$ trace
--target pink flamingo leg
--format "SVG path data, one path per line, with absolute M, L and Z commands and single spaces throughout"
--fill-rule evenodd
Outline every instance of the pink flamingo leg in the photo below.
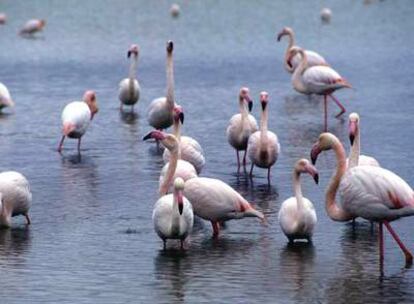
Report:
M 248 149 L 244 150 L 243 162 L 243 166 L 246 166 L 246 158 L 247 150 Z
M 270 184 L 270 168 L 269 166 L 268 171 L 267 177 L 268 181 L 268 184 Z
M 249 174 L 251 178 L 253 176 L 253 172 L 254 164 L 252 163 L 251 165 L 250 174 Z
M 237 160 L 238 170 L 240 167 L 240 163 L 239 152 L 240 151 L 236 150 Z
M 383 221 L 384 224 L 399 246 L 405 255 L 406 261 L 406 266 L 408 266 L 412 265 L 413 259 L 413 257 L 411 253 L 405 246 L 400 239 L 396 233 L 390 225 L 388 221 Z
M 384 250 L 383 233 L 383 226 L 382 222 L 379 222 L 379 236 L 378 234 L 379 241 L 379 245 L 380 257 L 379 255 L 380 261 L 380 270 L 382 273 L 384 258 Z
M 65 135 L 63 135 L 59 144 L 57 151 L 60 153 L 62 150 L 65 137 Z
M 80 154 L 81 138 L 81 136 L 78 140 L 78 154 Z
M 210 222 L 212 223 L 213 231 L 213 238 L 218 238 L 220 228 L 219 226 L 219 222 L 215 221 Z
M 329 95 L 334 102 L 338 105 L 341 110 L 342 111 L 338 113 L 335 117 L 337 118 L 346 112 L 346 109 L 345 108 L 340 101 L 331 94 Z
M 27 220 L 27 225 L 30 225 L 31 223 L 31 222 L 30 218 L 28 214 L 25 214 L 26 222 Z
M 324 95 L 324 131 L 327 132 L 327 97 L 328 96 Z

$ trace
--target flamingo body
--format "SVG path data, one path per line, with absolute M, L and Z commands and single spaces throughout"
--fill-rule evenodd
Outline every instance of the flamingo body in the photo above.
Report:
M 317 66 L 328 66 L 327 62 L 321 55 L 316 52 L 310 50 L 306 50 L 304 51 L 307 57 L 308 61 L 308 67 Z M 301 59 L 299 54 L 296 54 L 286 63 L 292 67 L 292 72 L 297 68 L 300 63 Z
M 337 72 L 328 66 L 314 66 L 306 69 L 302 76 L 303 80 L 307 87 L 310 92 L 315 94 L 324 95 L 328 93 L 331 93 L 336 90 L 342 88 L 349 87 L 349 83 L 348 85 Z
M 8 89 L 4 84 L 0 82 L 0 111 L 5 107 L 10 107 L 14 106 L 14 103 L 12 99 Z
M 268 168 L 274 165 L 278 157 L 280 150 L 280 145 L 276 134 L 270 131 L 267 131 L 267 139 L 268 141 L 264 149 L 261 149 L 261 142 L 260 138 L 261 134 L 261 131 L 257 131 L 249 137 L 247 153 L 253 164 L 261 168 Z
M 239 151 L 242 150 L 246 150 L 248 142 L 250 135 L 258 130 L 257 120 L 252 115 L 248 114 L 246 121 L 242 121 L 242 114 L 234 114 L 230 120 L 229 125 L 226 132 L 228 141 L 232 147 Z
M 132 91 L 130 88 L 130 79 L 128 78 L 124 78 L 119 84 L 119 98 L 122 103 L 126 105 L 133 105 L 137 103 L 140 97 L 140 86 L 137 80 L 135 79 L 133 80 Z
M 166 129 L 170 127 L 173 123 L 173 107 L 170 107 L 166 97 L 159 97 L 161 98 L 154 99 L 151 103 L 148 109 L 148 122 L 153 128 L 163 130 L 161 129 Z
M 75 101 L 66 105 L 62 113 L 61 118 L 63 126 L 68 125 L 73 126 L 73 129 L 66 134 L 65 135 L 71 138 L 78 138 L 82 137 L 85 133 L 89 125 L 91 118 L 91 112 L 88 106 L 85 102 L 79 101 Z
M 178 159 L 176 168 L 172 179 L 174 180 L 179 177 L 186 181 L 192 178 L 197 177 L 197 173 L 196 170 L 193 165 L 186 161 L 181 159 Z M 159 182 L 160 188 L 162 184 L 163 185 L 166 174 L 167 174 L 170 163 L 166 163 L 163 167 L 160 175 Z M 169 188 L 171 189 L 171 185 Z
M 31 35 L 37 32 L 42 31 L 45 25 L 45 20 L 39 19 L 32 19 L 27 21 L 20 31 L 20 34 Z

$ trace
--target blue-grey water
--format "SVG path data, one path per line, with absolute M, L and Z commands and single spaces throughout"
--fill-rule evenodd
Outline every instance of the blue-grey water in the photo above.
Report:
M 320 174 L 320 186 L 315 185 L 309 176 L 303 176 L 304 193 L 315 204 L 318 220 L 313 245 L 288 246 L 277 221 L 277 213 L 283 200 L 292 195 L 291 176 L 292 165 L 299 158 L 308 156 L 312 144 L 323 129 L 323 105 L 318 98 L 309 99 L 296 93 L 282 64 L 286 41 L 276 43 L 276 34 L 285 25 L 295 28 L 298 44 L 321 53 L 340 74 L 353 84 L 354 89 L 337 92 L 349 112 L 356 111 L 361 114 L 362 152 L 377 157 L 382 166 L 393 170 L 413 186 L 413 113 L 414 2 L 410 0 L 382 1 L 333 0 L 329 1 L 181 1 L 181 16 L 175 20 L 169 16 L 170 1 L 131 1 L 39 1 L 10 0 L 0 2 L 0 10 L 8 14 L 8 23 L 0 27 L 0 81 L 8 86 L 17 106 L 0 117 L 0 170 L 19 170 L 29 179 L 33 194 L 32 225 L 26 228 L 24 218 L 14 218 L 12 229 L 0 230 L 0 303 L 372 303 L 413 303 L 414 271 L 404 268 L 404 257 L 387 233 L 384 276 L 379 273 L 377 233 L 366 221 L 359 221 L 355 231 L 351 225 L 331 221 L 324 211 L 324 191 L 335 164 L 332 153 L 323 154 L 317 164 Z M 207 163 L 202 175 L 219 178 L 233 186 L 267 215 L 270 227 L 262 227 L 255 218 L 229 222 L 217 241 L 212 240 L 210 223 L 197 223 L 187 251 L 179 252 L 177 243 L 171 242 L 167 251 L 162 251 L 162 243 L 153 231 L 151 217 L 162 161 L 153 144 L 140 140 L 149 129 L 144 115 L 151 99 L 165 95 L 165 41 L 174 39 L 176 98 L 186 112 L 184 132 L 196 138 L 204 148 Z M 280 138 L 282 153 L 272 172 L 271 187 L 267 185 L 265 170 L 257 169 L 252 183 L 244 173 L 237 175 L 235 153 L 226 142 L 225 131 L 229 118 L 237 111 L 237 93 L 242 85 L 248 86 L 256 102 L 253 115 L 259 117 L 258 94 L 264 89 L 270 93 L 270 127 Z M 85 89 L 95 89 L 101 108 L 83 139 L 81 160 L 76 156 L 76 141 L 67 139 L 62 156 L 55 151 L 61 135 L 60 113 L 66 103 L 80 99 Z M 139 43 L 141 50 L 138 72 L 142 93 L 135 115 L 120 115 L 117 97 L 118 83 L 128 72 L 126 52 L 131 43 Z M 45 18 L 48 24 L 38 39 L 23 39 L 16 34 L 22 23 L 33 17 Z M 334 119 L 337 109 L 332 104 L 329 115 L 329 128 L 349 147 L 347 136 L 347 114 L 341 119 Z M 413 217 L 392 223 L 409 249 L 414 250 Z M 319 11 L 326 5 L 334 11 L 331 24 L 321 25 Z

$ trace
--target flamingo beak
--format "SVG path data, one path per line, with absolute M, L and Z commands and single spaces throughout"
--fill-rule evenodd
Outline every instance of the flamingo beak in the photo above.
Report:
M 317 160 L 318 155 L 321 153 L 321 150 L 319 146 L 319 143 L 318 142 L 313 145 L 313 146 L 310 154 L 312 163 L 314 166 Z
M 262 108 L 262 111 L 265 111 L 267 104 L 266 102 L 262 102 L 261 104 Z
M 132 52 L 129 50 L 127 53 L 127 58 L 130 58 Z
M 356 132 L 357 130 L 357 126 L 355 121 L 351 121 L 349 124 L 349 137 L 351 145 L 353 145 L 355 137 Z
M 317 170 L 314 166 L 309 164 L 309 165 L 306 166 L 305 169 L 313 178 L 316 184 L 318 184 L 319 180 L 319 175 Z
M 277 41 L 280 42 L 281 38 L 286 34 L 284 33 L 286 32 L 282 31 L 280 32 L 279 32 L 277 37 Z
M 168 53 L 172 53 L 173 49 L 173 43 L 170 39 L 167 43 L 167 51 Z
M 184 125 L 184 113 L 182 112 L 180 113 L 179 113 L 178 117 L 179 115 L 179 119 L 182 125 L 183 123 Z
M 182 191 L 179 191 L 177 195 L 178 208 L 179 210 L 180 215 L 182 215 L 183 209 L 183 196 Z
M 148 134 L 143 137 L 143 139 L 144 141 L 149 139 L 152 138 L 156 139 L 157 140 L 163 140 L 165 139 L 165 135 L 162 131 L 156 130 L 149 132 Z

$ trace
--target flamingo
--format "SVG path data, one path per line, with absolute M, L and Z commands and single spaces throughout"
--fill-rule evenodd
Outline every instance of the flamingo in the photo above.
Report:
M 354 167 L 358 165 L 380 166 L 378 162 L 375 158 L 368 156 L 364 155 L 360 155 L 360 116 L 356 113 L 351 113 L 349 116 L 349 136 L 351 144 L 351 149 L 349 159 L 347 159 L 348 168 Z
M 13 107 L 14 105 L 14 103 L 11 97 L 8 89 L 4 84 L 0 82 L 0 114 L 4 107 Z
M 146 140 L 152 138 L 158 141 L 160 141 L 163 146 L 171 152 L 170 161 L 166 164 L 165 164 L 161 171 L 159 182 L 159 191 L 160 195 L 167 194 L 174 179 L 178 177 L 182 178 L 185 181 L 192 178 L 197 177 L 197 172 L 193 165 L 186 161 L 179 158 L 180 150 L 180 146 L 178 141 L 176 137 L 172 134 L 167 134 L 159 130 L 155 130 L 148 133 L 142 140 Z
M 201 171 L 205 164 L 205 159 L 203 150 L 199 143 L 191 137 L 185 136 L 181 136 L 180 132 L 181 126 L 184 121 L 184 113 L 182 107 L 177 104 L 174 108 L 174 114 L 173 133 L 179 142 L 180 148 L 180 158 L 188 162 L 193 165 L 199 175 Z M 168 149 L 165 149 L 163 153 L 163 159 L 166 164 L 170 158 L 170 153 Z
M 180 13 L 180 7 L 177 3 L 173 3 L 170 8 L 170 12 L 171 16 L 175 18 L 179 17 Z
M 291 54 L 291 50 L 295 45 L 295 35 L 293 29 L 289 27 L 284 27 L 280 33 L 279 31 L 277 38 L 278 42 L 280 42 L 283 36 L 288 36 L 289 41 L 288 46 L 285 53 L 284 67 L 289 73 L 293 73 L 297 67 L 300 63 L 300 56 L 297 54 Z M 327 61 L 323 57 L 317 53 L 313 51 L 309 50 L 305 50 L 308 60 L 308 66 L 328 65 Z
M 140 86 L 135 76 L 138 60 L 139 50 L 139 46 L 135 44 L 130 46 L 126 57 L 130 58 L 132 54 L 132 60 L 130 66 L 129 73 L 129 77 L 122 80 L 119 84 L 119 98 L 121 102 L 120 109 L 122 111 L 124 105 L 131 105 L 133 110 L 134 105 L 138 102 L 140 95 Z
M 248 113 L 246 106 L 248 104 L 249 111 L 251 111 L 253 103 L 249 95 L 249 89 L 245 87 L 241 87 L 239 95 L 239 102 L 240 114 L 236 114 L 232 116 L 229 122 L 229 125 L 226 132 L 228 141 L 232 147 L 236 149 L 238 169 L 240 166 L 239 151 L 244 151 L 243 162 L 244 167 L 246 163 L 246 152 L 249 136 L 258 130 L 258 127 L 256 119 Z
M 7 15 L 4 13 L 0 13 L 0 24 L 2 25 L 6 23 L 7 21 Z
M 307 239 L 310 243 L 312 237 L 314 228 L 317 222 L 317 216 L 313 205 L 311 201 L 303 197 L 300 182 L 300 173 L 309 173 L 314 179 L 317 185 L 319 178 L 317 169 L 306 159 L 300 159 L 295 164 L 293 172 L 293 184 L 295 196 L 288 199 L 283 202 L 279 210 L 278 219 L 283 232 L 291 243 L 296 239 Z
M 323 8 L 320 13 L 320 15 L 322 22 L 327 23 L 329 23 L 331 21 L 332 13 L 331 9 L 327 8 Z
M 4 227 L 11 227 L 11 218 L 18 215 L 24 215 L 29 226 L 31 222 L 29 215 L 29 211 L 32 199 L 29 183 L 23 175 L 14 171 L 0 172 L 0 225 Z
M 384 256 L 383 237 L 383 223 L 403 252 L 405 256 L 407 266 L 412 264 L 413 257 L 409 250 L 407 249 L 391 226 L 389 222 L 404 217 L 414 215 L 414 191 L 404 180 L 394 173 L 381 167 L 369 166 L 356 166 L 347 170 L 345 152 L 343 146 L 336 136 L 330 133 L 322 133 L 317 141 L 312 148 L 311 153 L 312 162 L 315 163 L 319 154 L 323 151 L 333 149 L 336 155 L 337 163 L 336 171 L 329 184 L 326 194 L 326 210 L 330 218 L 335 221 L 347 221 L 359 216 L 365 219 L 378 222 L 379 226 L 380 265 L 382 270 Z M 341 205 L 338 205 L 334 199 L 338 191 L 341 197 Z
M 299 65 L 295 70 L 292 76 L 292 82 L 293 86 L 298 92 L 306 94 L 316 94 L 324 96 L 324 106 L 325 132 L 327 129 L 327 95 L 338 105 L 341 110 L 336 116 L 337 118 L 347 111 L 337 98 L 334 97 L 332 93 L 337 90 L 343 88 L 351 88 L 351 85 L 334 70 L 328 66 L 315 66 L 309 67 L 306 55 L 303 49 L 302 49 L 296 47 L 291 49 L 293 54 L 298 53 L 301 57 L 301 61 Z
M 267 168 L 268 170 L 267 178 L 270 184 L 270 169 L 276 161 L 280 152 L 280 145 L 276 134 L 272 132 L 267 130 L 268 114 L 268 93 L 264 91 L 260 93 L 260 101 L 262 106 L 262 110 L 260 124 L 260 130 L 255 132 L 250 136 L 248 140 L 247 153 L 251 161 L 251 165 L 250 176 L 252 176 L 254 165 L 255 165 L 261 168 Z
M 184 194 L 192 204 L 195 214 L 200 217 L 211 222 L 213 229 L 213 238 L 218 238 L 220 227 L 219 223 L 233 219 L 241 219 L 245 217 L 258 217 L 264 224 L 266 221 L 264 215 L 259 211 L 254 209 L 249 202 L 231 187 L 229 185 L 218 179 L 201 177 L 196 177 L 186 181 L 184 190 Z
M 185 248 L 183 244 L 187 236 L 191 233 L 193 225 L 193 209 L 191 204 L 186 197 L 183 196 L 184 180 L 180 178 L 176 178 L 174 182 L 174 190 L 173 194 L 167 194 L 160 197 L 154 206 L 152 217 L 154 228 L 159 237 L 163 240 L 164 251 L 166 248 L 166 239 L 180 239 L 181 249 Z
M 173 61 L 173 42 L 168 40 L 166 49 L 167 51 L 167 63 L 166 67 L 167 81 L 167 93 L 166 97 L 161 97 L 156 99 L 152 101 L 149 107 L 147 116 L 149 124 L 156 129 L 161 130 L 165 129 L 169 127 L 173 124 L 173 110 L 175 105 L 174 90 L 174 84 Z
M 95 92 L 91 90 L 87 90 L 84 94 L 83 101 L 75 101 L 67 104 L 63 110 L 62 115 L 63 135 L 59 144 L 57 151 L 60 153 L 63 147 L 63 143 L 66 136 L 70 138 L 78 138 L 78 153 L 80 154 L 81 137 L 85 134 L 90 122 L 98 111 L 98 107 Z
M 46 21 L 43 19 L 30 19 L 32 20 L 28 20 L 21 29 L 19 33 L 21 35 L 32 35 L 38 32 L 42 31 L 46 24 Z

